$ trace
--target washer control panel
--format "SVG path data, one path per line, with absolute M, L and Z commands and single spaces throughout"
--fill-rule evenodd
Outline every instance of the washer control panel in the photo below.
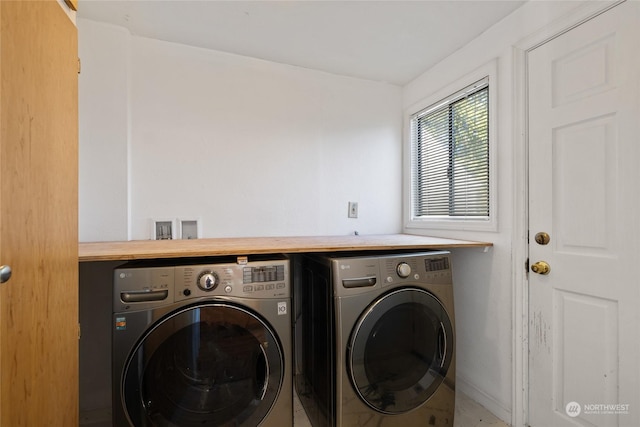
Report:
M 152 268 L 119 268 L 114 271 L 114 281 L 113 304 L 114 311 L 128 310 L 134 308 L 144 309 L 169 304 L 174 301 L 173 295 L 175 286 L 174 279 L 174 267 L 154 267 Z
M 175 267 L 175 301 L 180 301 L 189 298 L 207 296 L 228 296 L 252 298 L 281 298 L 290 296 L 289 273 L 288 260 L 279 260 L 277 261 L 257 261 L 244 264 L 218 264 L 181 266 Z
M 262 299 L 273 298 L 289 298 L 291 294 L 289 271 L 289 261 L 285 259 L 264 261 L 249 261 L 245 263 L 235 263 L 205 264 L 153 267 L 128 267 L 119 268 L 114 271 L 114 286 L 113 303 L 114 311 L 145 309 L 201 297 L 237 297 Z

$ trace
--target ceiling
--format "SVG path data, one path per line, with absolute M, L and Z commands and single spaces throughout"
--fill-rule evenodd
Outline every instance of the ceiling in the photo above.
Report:
M 438 62 L 466 44 L 526 2 L 511 0 L 459 0 L 369 1 L 365 0 L 339 1 L 259 1 L 125 0 L 82 0 L 77 17 L 110 23 L 125 27 L 135 35 L 241 55 L 348 76 L 400 85 L 406 84 Z

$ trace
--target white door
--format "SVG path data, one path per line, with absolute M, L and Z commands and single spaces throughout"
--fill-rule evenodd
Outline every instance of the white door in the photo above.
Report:
M 529 142 L 529 252 L 531 269 L 529 275 L 529 424 L 534 427 L 567 426 L 640 426 L 640 316 L 640 157 L 640 2 L 626 2 L 588 21 L 533 50 L 528 54 Z M 550 237 L 548 244 L 536 243 L 535 235 L 545 231 Z M 539 261 L 547 262 L 551 270 L 544 275 L 544 266 Z

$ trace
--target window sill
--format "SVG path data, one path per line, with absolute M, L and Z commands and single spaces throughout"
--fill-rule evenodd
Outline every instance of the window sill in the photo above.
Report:
M 480 220 L 458 219 L 426 219 L 422 220 L 409 220 L 405 225 L 405 229 L 409 232 L 412 230 L 424 230 L 428 229 L 435 230 L 477 231 L 480 232 L 497 232 L 497 223 L 494 219 Z

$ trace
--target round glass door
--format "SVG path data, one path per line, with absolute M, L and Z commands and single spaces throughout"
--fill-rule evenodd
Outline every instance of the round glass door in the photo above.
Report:
M 347 351 L 348 368 L 353 386 L 363 401 L 377 411 L 388 414 L 398 414 L 407 412 L 418 407 L 429 399 L 443 381 L 452 360 L 454 340 L 452 324 L 443 306 L 435 296 L 424 290 L 413 288 L 402 288 L 389 293 L 374 302 L 360 317 L 352 333 Z
M 128 415 L 135 426 L 178 426 L 182 427 L 210 425 L 215 426 L 257 426 L 268 413 L 280 391 L 283 375 L 283 356 L 277 338 L 269 326 L 255 314 L 243 308 L 227 303 L 207 303 L 176 312 L 163 319 L 142 338 L 125 365 L 122 394 Z

